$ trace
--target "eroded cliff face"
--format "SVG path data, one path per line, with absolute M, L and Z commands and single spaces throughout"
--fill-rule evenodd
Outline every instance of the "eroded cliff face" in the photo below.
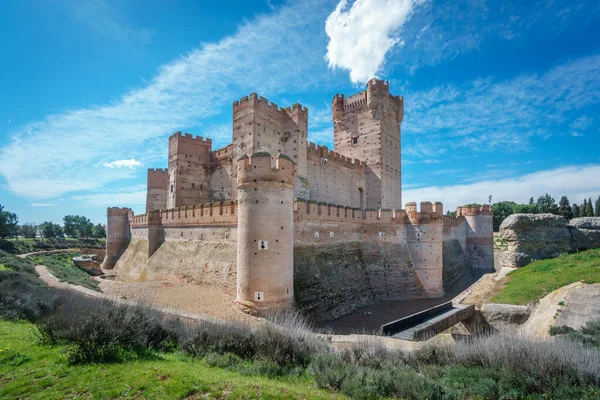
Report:
M 327 244 L 296 246 L 294 250 L 294 287 L 296 304 L 300 309 L 319 321 L 332 320 L 349 313 L 358 308 L 381 301 L 394 300 L 402 300 L 426 297 L 425 292 L 417 276 L 409 254 L 408 247 L 404 244 L 393 243 L 385 244 L 353 241 Z
M 121 280 L 150 280 L 171 279 L 189 282 L 212 284 L 227 290 L 235 291 L 236 277 L 236 265 L 237 249 L 235 228 L 205 228 L 204 232 L 197 232 L 196 237 L 201 239 L 188 240 L 176 239 L 164 241 L 148 260 L 148 240 L 134 236 L 125 252 L 118 261 L 115 268 Z M 169 232 L 173 235 L 177 235 L 177 232 Z

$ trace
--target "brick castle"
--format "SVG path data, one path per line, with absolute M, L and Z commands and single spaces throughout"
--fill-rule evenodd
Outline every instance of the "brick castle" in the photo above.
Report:
M 493 269 L 492 211 L 489 206 L 458 208 L 456 218 L 444 216 L 442 203 L 407 203 L 402 210 L 401 185 L 401 123 L 403 119 L 403 97 L 390 95 L 388 82 L 372 79 L 364 91 L 348 97 L 336 94 L 333 99 L 334 151 L 308 141 L 308 110 L 299 104 L 284 109 L 253 93 L 233 103 L 233 132 L 231 145 L 213 151 L 211 140 L 177 132 L 169 138 L 168 169 L 148 169 L 146 214 L 135 215 L 127 208 L 108 208 L 106 268 L 116 268 L 121 279 L 152 278 L 175 278 L 214 284 L 236 291 L 236 305 L 247 312 L 256 313 L 293 304 L 320 318 L 331 319 L 376 301 L 443 296 L 468 280 L 474 271 Z

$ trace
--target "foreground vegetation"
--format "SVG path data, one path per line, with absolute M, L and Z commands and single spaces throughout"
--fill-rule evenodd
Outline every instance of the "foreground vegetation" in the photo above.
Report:
M 582 281 L 588 283 L 600 283 L 600 249 L 594 249 L 571 254 L 564 254 L 557 258 L 537 261 L 509 273 L 509 279 L 504 288 L 489 301 L 496 303 L 524 305 L 540 299 L 555 290 L 572 283 Z
M 73 238 L 61 239 L 53 239 L 31 238 L 27 239 L 21 238 L 19 239 L 0 239 L 0 250 L 13 254 L 23 254 L 42 251 L 76 248 L 96 248 L 101 249 L 105 248 L 105 239 L 77 239 Z
M 55 254 L 41 255 L 27 257 L 30 259 L 37 265 L 42 265 L 46 266 L 49 272 L 59 280 L 59 281 L 81 286 L 97 291 L 101 291 L 98 282 L 90 277 L 91 276 L 78 267 L 73 263 L 72 258 L 81 255 L 78 253 L 57 253 Z
M 180 398 L 184 397 L 245 398 L 330 398 L 341 394 L 354 398 L 458 399 L 511 398 L 599 399 L 600 353 L 597 349 L 583 345 L 565 332 L 554 342 L 536 342 L 524 337 L 493 336 L 449 345 L 429 345 L 410 353 L 385 347 L 379 341 L 367 340 L 336 350 L 325 337 L 313 334 L 304 318 L 294 314 L 274 315 L 256 326 L 233 323 L 183 320 L 143 306 L 127 306 L 84 296 L 80 293 L 47 287 L 23 266 L 20 270 L 0 271 L 0 369 L 0 398 L 60 398 L 82 396 L 109 398 Z

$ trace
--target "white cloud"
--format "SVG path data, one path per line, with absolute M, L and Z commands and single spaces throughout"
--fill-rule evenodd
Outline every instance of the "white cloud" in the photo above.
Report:
M 435 186 L 409 189 L 403 191 L 403 202 L 439 201 L 443 202 L 445 210 L 453 210 L 459 206 L 475 202 L 480 203 L 487 203 L 489 194 L 493 196 L 493 202 L 504 201 L 514 201 L 520 203 L 527 203 L 530 197 L 538 197 L 548 192 L 558 201 L 562 195 L 568 196 L 571 202 L 582 203 L 584 198 L 591 198 L 596 199 L 600 194 L 600 165 L 580 165 L 541 171 L 517 177 L 484 180 L 476 183 L 448 186 Z
M 451 84 L 443 85 L 424 91 L 405 93 L 405 118 L 403 123 L 404 155 L 430 157 L 446 152 L 448 148 L 455 149 L 459 148 L 471 151 L 494 151 L 501 148 L 505 151 L 520 151 L 529 149 L 530 138 L 534 136 L 545 138 L 566 133 L 568 121 L 577 116 L 572 125 L 578 128 L 587 127 L 592 123 L 590 117 L 577 117 L 600 103 L 600 56 L 595 55 L 582 58 L 555 67 L 540 75 L 536 74 L 521 75 L 511 79 L 499 81 L 489 78 L 475 80 L 461 86 Z
M 55 205 L 56 204 L 50 203 L 31 203 L 31 206 L 34 207 L 51 207 Z
M 108 173 L 101 160 L 133 157 L 146 165 L 164 152 L 166 136 L 178 129 L 189 126 L 199 126 L 202 119 L 219 114 L 223 108 L 230 107 L 233 100 L 254 91 L 267 97 L 284 90 L 291 91 L 313 87 L 318 80 L 322 84 L 327 71 L 326 63 L 314 49 L 325 48 L 326 40 L 322 24 L 329 12 L 318 0 L 291 3 L 268 15 L 259 16 L 242 26 L 235 34 L 215 43 L 208 43 L 161 67 L 149 84 L 125 94 L 119 99 L 109 104 L 58 113 L 18 128 L 15 135 L 0 148 L 0 170 L 13 194 L 35 198 L 49 198 L 69 192 L 95 189 L 114 181 L 133 177 L 136 170 L 125 168 L 114 168 Z M 213 137 L 216 141 L 223 138 Z M 216 134 L 225 135 L 224 131 Z
M 109 193 L 94 193 L 83 195 L 72 196 L 71 198 L 78 206 L 87 207 L 101 208 L 114 206 L 135 208 L 138 212 L 144 212 L 147 192 L 143 189 L 141 190 L 124 191 Z
M 120 168 L 124 167 L 129 168 L 134 168 L 142 165 L 142 163 L 132 158 L 132 159 L 115 160 L 115 161 L 108 163 L 103 163 L 104 166 L 110 168 Z
M 350 7 L 347 0 L 342 0 L 326 20 L 325 30 L 330 40 L 327 49 L 326 58 L 331 68 L 339 67 L 350 71 L 350 80 L 354 83 L 363 83 L 376 76 L 383 66 L 386 54 L 394 46 L 402 43 L 397 31 L 407 20 L 420 0 L 356 0 Z

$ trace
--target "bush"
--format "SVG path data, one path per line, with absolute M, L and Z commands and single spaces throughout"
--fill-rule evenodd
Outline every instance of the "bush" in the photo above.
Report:
M 595 320 L 593 321 L 588 321 L 581 329 L 577 331 L 567 326 L 551 327 L 549 333 L 554 336 L 556 335 L 561 339 L 569 340 L 573 342 L 580 343 L 586 346 L 592 347 L 600 349 L 600 320 Z
M 68 356 L 69 363 L 104 362 L 116 361 L 131 357 L 146 356 L 155 350 L 169 351 L 177 346 L 181 332 L 178 328 L 178 324 L 167 324 L 165 318 L 160 312 L 141 306 L 129 306 L 117 305 L 109 301 L 81 297 L 77 299 L 72 298 L 59 304 L 52 315 L 41 320 L 37 324 L 42 340 L 52 343 L 59 342 L 67 342 L 73 345 Z
M 220 323 L 214 323 L 202 321 L 193 331 L 190 337 L 184 341 L 181 345 L 182 350 L 186 353 L 196 357 L 203 357 L 211 353 L 223 354 L 228 353 L 233 354 L 242 359 L 251 359 L 256 353 L 256 347 L 255 338 L 250 327 L 245 325 L 228 322 Z
M 315 356 L 309 366 L 308 371 L 313 378 L 317 386 L 321 388 L 325 388 L 336 391 L 340 390 L 343 382 L 351 375 L 353 375 L 355 368 L 336 354 L 320 354 Z
M 22 272 L 30 274 L 35 276 L 39 276 L 35 270 L 35 263 L 31 262 L 30 260 L 17 257 L 11 254 L 4 251 L 0 250 L 0 270 L 6 269 L 18 272 Z
M 9 320 L 19 320 L 24 319 L 32 322 L 49 313 L 54 309 L 57 299 L 59 295 L 59 291 L 47 287 L 45 283 L 38 278 L 29 274 L 21 272 L 4 271 L 0 273 L 0 317 Z

